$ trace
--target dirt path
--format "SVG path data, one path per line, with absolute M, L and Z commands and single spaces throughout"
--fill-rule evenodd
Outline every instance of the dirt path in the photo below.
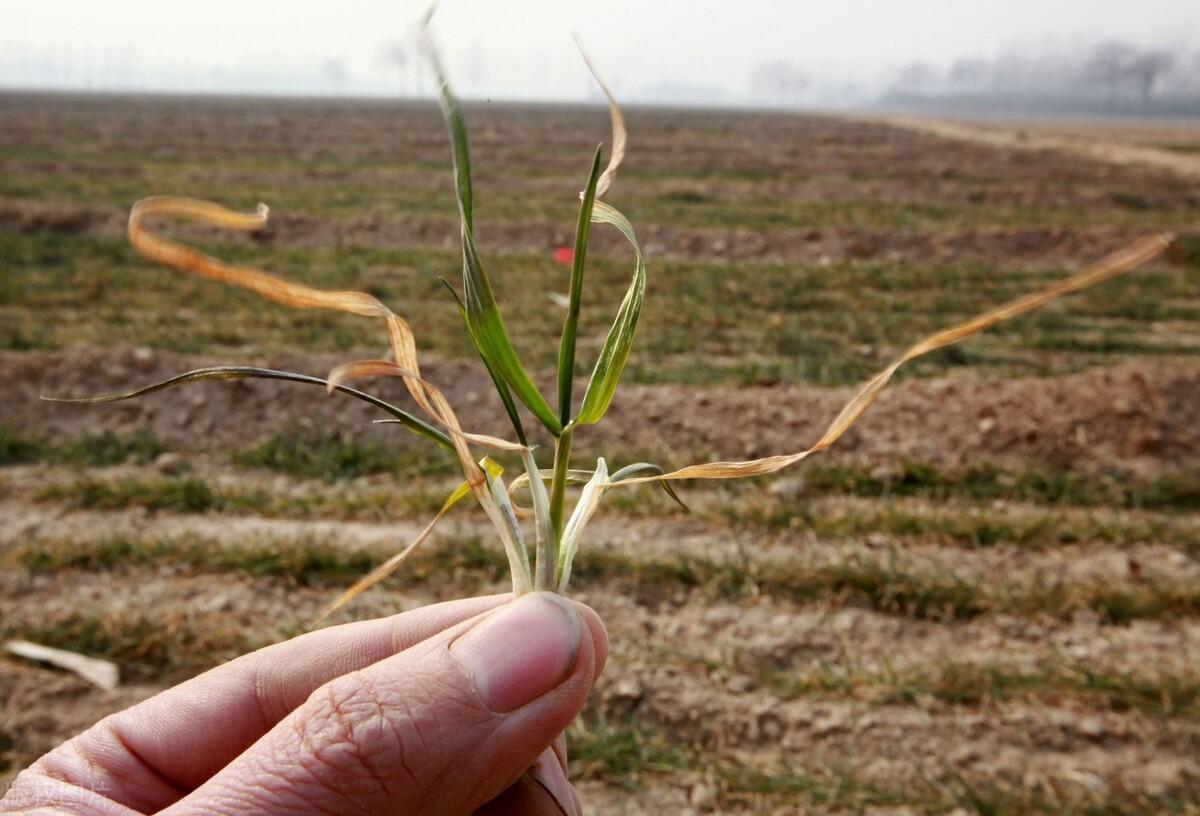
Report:
M 1187 178 L 1200 178 L 1200 154 L 1193 155 L 1147 144 L 1131 139 L 1113 138 L 1108 134 L 1089 133 L 1083 128 L 1055 128 L 1053 123 L 1007 122 L 1003 120 L 967 120 L 890 115 L 867 120 L 880 121 L 893 126 L 949 139 L 1002 148 L 1036 151 L 1052 150 L 1087 159 L 1117 165 L 1143 165 L 1167 170 Z M 1196 126 L 1196 135 L 1200 139 L 1200 126 Z

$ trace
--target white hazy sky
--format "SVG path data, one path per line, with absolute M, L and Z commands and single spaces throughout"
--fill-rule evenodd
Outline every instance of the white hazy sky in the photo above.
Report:
M 641 0 L 442 0 L 433 26 L 455 83 L 465 96 L 498 98 L 583 99 L 589 85 L 569 35 L 577 30 L 614 87 L 629 96 L 653 85 L 703 85 L 733 95 L 743 92 L 755 63 L 773 59 L 789 60 L 833 83 L 853 81 L 869 88 L 899 64 L 918 59 L 943 65 L 960 56 L 992 57 L 1011 49 L 1067 49 L 1117 36 L 1136 44 L 1200 50 L 1200 0 L 688 0 L 682 3 Z M 388 41 L 410 43 L 426 4 L 397 0 L 208 0 L 202 3 L 136 0 L 0 0 L 0 86 L 192 91 L 381 94 L 409 93 L 420 79 L 411 64 L 403 72 L 382 58 Z

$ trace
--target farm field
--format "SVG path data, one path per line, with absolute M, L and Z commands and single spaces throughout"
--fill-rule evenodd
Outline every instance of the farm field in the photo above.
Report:
M 606 496 L 573 572 L 574 596 L 594 606 L 609 626 L 613 656 L 570 740 L 572 776 L 592 814 L 680 813 L 1073 814 L 1200 814 L 1200 240 L 1184 239 L 1167 259 L 913 363 L 836 448 L 769 480 L 681 487 L 689 514 L 651 488 Z M 321 606 L 416 534 L 456 482 L 454 462 L 355 403 L 277 382 L 204 383 L 114 406 L 44 404 L 38 394 L 81 395 L 125 389 L 207 364 L 260 364 L 323 376 L 336 363 L 381 352 L 385 341 L 373 321 L 286 308 L 147 264 L 125 245 L 124 222 L 132 201 L 154 193 L 192 194 L 246 210 L 266 201 L 273 215 L 266 233 L 244 237 L 181 225 L 173 231 L 212 252 L 319 286 L 368 290 L 413 323 L 428 378 L 446 392 L 468 430 L 504 435 L 507 421 L 439 278 L 456 279 L 461 264 L 447 140 L 436 107 L 381 102 L 0 94 L 0 567 L 0 639 L 21 638 L 116 660 L 124 683 L 105 693 L 70 675 L 0 656 L 0 786 L 46 749 L 105 715 L 239 653 L 303 631 Z M 1200 185 L 1169 163 L 1123 162 L 838 117 L 630 108 L 628 159 L 608 199 L 631 219 L 647 253 L 649 284 L 634 352 L 609 417 L 575 437 L 576 454 L 671 465 L 797 451 L 813 443 L 853 389 L 919 336 L 1056 279 L 1152 230 L 1200 231 Z M 602 108 L 468 104 L 476 182 L 476 233 L 516 345 L 546 386 L 554 361 L 569 273 L 552 255 L 570 241 L 591 150 L 610 133 Z M 403 571 L 334 616 L 340 622 L 507 588 L 507 563 L 482 516 L 463 508 Z M 594 230 L 580 338 L 580 369 L 589 371 L 633 263 L 617 236 Z M 1190 157 L 1200 125 L 1187 134 L 1137 136 L 1136 149 Z M 399 382 L 374 387 L 403 404 Z

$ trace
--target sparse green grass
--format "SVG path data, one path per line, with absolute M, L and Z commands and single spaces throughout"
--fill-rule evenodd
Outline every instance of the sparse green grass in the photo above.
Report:
M 631 595 L 653 606 L 682 589 L 716 599 L 731 600 L 763 594 L 800 603 L 836 607 L 854 605 L 897 616 L 936 621 L 967 620 L 996 613 L 1068 619 L 1086 609 L 1107 624 L 1200 617 L 1200 589 L 1184 584 L 1020 583 L 1008 581 L 973 582 L 944 570 L 912 570 L 891 563 L 886 557 L 851 556 L 828 564 L 811 565 L 790 561 L 718 561 L 698 557 L 646 558 L 608 551 L 590 553 L 581 558 L 573 574 L 581 587 L 602 586 Z M 293 541 L 265 540 L 226 545 L 198 536 L 134 538 L 117 536 L 91 542 L 36 541 L 12 549 L 10 557 L 28 571 L 51 572 L 66 569 L 114 570 L 160 564 L 181 564 L 195 569 L 283 578 L 302 584 L 334 586 L 367 572 L 392 552 L 359 549 L 301 539 Z M 507 564 L 502 551 L 469 537 L 440 540 L 410 560 L 400 579 L 408 586 L 431 580 L 450 580 L 477 589 L 502 580 Z
M 1014 545 L 1030 549 L 1046 549 L 1069 544 L 1120 544 L 1151 543 L 1174 547 L 1191 554 L 1200 548 L 1197 521 L 1192 515 L 1150 514 L 1131 515 L 1104 511 L 1091 512 L 1021 506 L 1005 508 L 960 502 L 928 504 L 900 499 L 850 501 L 790 499 L 762 492 L 744 494 L 726 504 L 714 502 L 700 506 L 702 511 L 746 529 L 807 530 L 824 539 L 833 541 L 860 540 L 879 534 L 899 543 L 918 542 L 967 547 Z
M 114 478 L 80 477 L 68 482 L 50 484 L 36 491 L 34 497 L 36 501 L 60 503 L 75 509 L 111 511 L 139 507 L 154 511 L 189 513 L 219 513 L 297 519 L 323 518 L 381 520 L 420 515 L 436 511 L 453 485 L 444 482 L 408 484 L 404 490 L 377 488 L 332 490 L 304 489 L 293 492 L 278 492 L 255 486 L 215 484 L 198 476 L 175 477 L 146 475 Z
M 38 460 L 44 455 L 45 448 L 44 444 L 34 439 L 23 436 L 0 425 L 0 465 L 22 464 Z
M 127 463 L 144 465 L 154 461 L 157 456 L 167 450 L 167 446 L 147 431 L 139 431 L 128 437 L 122 437 L 107 431 L 100 434 L 85 435 L 55 447 L 50 457 L 52 461 L 84 467 L 102 467 Z
M 199 513 L 221 508 L 237 507 L 244 510 L 264 510 L 272 500 L 264 490 L 219 493 L 204 480 L 196 477 L 160 477 L 108 479 L 104 480 L 82 476 L 71 483 L 49 485 L 35 494 L 36 500 L 59 502 L 76 509 L 99 510 L 122 510 L 131 507 L 141 507 L 148 510 Z
M 720 561 L 686 556 L 637 558 L 612 551 L 585 554 L 574 572 L 580 583 L 617 581 L 650 603 L 679 586 L 726 598 L 761 592 L 799 602 L 837 605 L 856 603 L 891 614 L 934 620 L 968 619 L 994 612 L 1067 618 L 1077 610 L 1091 610 L 1105 622 L 1117 624 L 1135 620 L 1200 615 L 1200 591 L 1184 585 L 1086 585 L 1049 581 L 1043 584 L 977 583 L 937 569 L 914 572 L 892 563 L 890 555 L 848 557 L 839 562 L 817 565 L 790 562 Z M 894 536 L 986 547 L 1000 543 L 1042 547 L 1074 542 L 1103 541 L 1116 543 L 1148 541 L 1194 550 L 1195 526 L 1188 518 L 1152 517 L 1151 522 L 1046 511 L 1016 516 L 985 508 L 915 512 L 893 502 L 875 506 L 809 507 L 801 520 L 822 537 L 853 540 L 880 531 Z M 380 488 L 270 492 L 261 488 L 211 484 L 198 477 L 83 478 L 42 488 L 36 498 L 86 509 L 117 510 L 136 506 L 158 511 L 250 514 L 287 518 L 388 518 L 426 514 L 439 504 L 448 486 L 440 481 L 399 491 Z M 503 562 L 498 553 L 484 562 L 489 573 Z M 208 567 L 238 569 L 236 561 Z M 275 575 L 297 565 L 278 564 Z M 250 560 L 260 560 L 264 554 L 252 550 Z M 331 574 L 342 578 L 341 570 L 331 567 Z M 461 565 L 446 567 L 461 574 Z M 744 523 L 748 515 L 734 515 Z
M 295 437 L 278 436 L 258 446 L 232 454 L 234 462 L 242 466 L 263 468 L 302 479 L 322 479 L 330 481 L 384 473 L 408 479 L 436 476 L 442 477 L 455 475 L 456 467 L 454 461 L 442 452 L 421 447 L 413 447 L 398 451 L 345 438 L 323 438 L 303 439 Z
M 968 778 L 948 768 L 936 777 L 900 788 L 890 788 L 871 781 L 864 775 L 828 767 L 815 768 L 776 761 L 768 764 L 707 751 L 693 741 L 681 741 L 670 729 L 639 719 L 603 719 L 588 711 L 568 732 L 573 776 L 621 785 L 634 791 L 671 781 L 688 786 L 702 779 L 714 787 L 719 811 L 741 805 L 759 809 L 789 806 L 807 812 L 814 807 L 832 813 L 868 813 L 880 808 L 918 814 L 968 813 L 983 816 L 1015 816 L 1029 814 L 1055 814 L 1059 816 L 1139 816 L 1146 813 L 1195 814 L 1200 803 L 1190 791 L 1172 791 L 1153 796 L 1119 790 L 1096 793 L 1084 790 L 1058 791 L 1054 797 L 996 782 Z
M 35 541 L 16 549 L 11 556 L 31 573 L 50 573 L 66 570 L 78 570 L 90 572 L 127 571 L 147 566 L 180 565 L 215 573 L 232 572 L 257 577 L 266 576 L 284 579 L 303 585 L 329 585 L 349 582 L 372 569 L 381 559 L 380 554 L 342 546 L 306 537 L 292 540 L 247 540 L 230 547 L 207 537 L 189 535 L 142 538 L 128 535 L 113 535 L 94 541 Z
M 997 501 L 1089 507 L 1195 510 L 1200 509 L 1200 471 L 1182 470 L 1161 472 L 1149 478 L 1118 471 L 1075 471 L 1032 462 L 1017 469 L 986 461 L 958 470 L 948 470 L 926 462 L 902 458 L 894 463 L 861 464 L 837 462 L 812 462 L 796 473 L 803 482 L 803 496 L 848 495 L 867 497 L 919 497 L 941 502 L 953 499 L 980 502 Z
M 895 670 L 866 671 L 830 664 L 802 670 L 760 672 L 758 676 L 765 686 L 784 697 L 827 696 L 860 700 L 879 705 L 910 704 L 931 701 L 957 706 L 973 706 L 1016 699 L 1056 704 L 1066 697 L 1096 708 L 1118 711 L 1138 711 L 1155 716 L 1194 719 L 1200 717 L 1200 675 L 1148 671 L 1136 674 L 1059 660 L 1025 668 L 993 663 L 944 662 Z
M 1200 154 L 1200 142 L 1166 142 L 1156 145 L 1161 149 L 1184 154 Z
M 1069 619 L 1075 613 L 1087 609 L 1107 624 L 1124 624 L 1136 619 L 1169 619 L 1200 615 L 1200 590 L 1187 584 L 1116 585 L 1099 583 L 1022 583 L 1001 581 L 973 582 L 945 570 L 926 569 L 917 571 L 895 565 L 886 557 L 850 556 L 833 563 L 814 565 L 785 561 L 718 561 L 692 557 L 642 559 L 611 552 L 600 552 L 581 558 L 575 572 L 581 585 L 621 579 L 622 589 L 652 605 L 682 586 L 714 597 L 733 598 L 763 594 L 796 602 L 822 604 L 833 607 L 853 605 L 911 618 L 943 621 L 966 620 L 997 613 Z
M 863 380 L 903 343 L 1047 281 L 1062 272 L 1003 272 L 979 263 L 917 265 L 863 261 L 842 262 L 829 268 L 772 263 L 741 264 L 739 276 L 729 276 L 727 264 L 664 260 L 651 278 L 638 341 L 656 353 L 632 357 L 628 373 L 634 381 L 715 385 L 796 382 L 842 385 Z M 252 295 L 178 275 L 150 274 L 119 239 L 90 235 L 0 233 L 0 253 L 13 273 L 0 278 L 0 345 L 18 349 L 141 344 L 186 353 L 272 352 L 300 347 L 319 352 L 371 348 L 379 341 L 370 324 L 345 315 L 261 308 Z M 935 376 L 966 366 L 996 374 L 1057 374 L 1094 364 L 1151 356 L 1174 358 L 1199 352 L 1195 280 L 1182 270 L 1146 272 L 1075 297 L 1042 313 L 998 328 L 963 347 L 916 362 L 906 376 Z M 457 274 L 458 254 L 437 248 L 381 249 L 351 246 L 314 249 L 220 245 L 220 255 L 286 272 L 300 282 L 338 288 L 363 287 L 410 318 L 425 350 L 447 358 L 470 358 L 474 352 L 460 330 L 460 318 L 438 279 Z M 550 367 L 563 315 L 548 305 L 547 292 L 563 290 L 562 270 L 541 256 L 507 253 L 489 259 L 518 344 L 535 370 Z M 588 272 L 598 302 L 610 306 L 585 311 L 578 369 L 589 369 L 608 313 L 628 280 L 625 260 L 596 256 Z M 1046 348 L 1071 352 L 1060 360 L 1046 356 Z
M 835 463 L 812 468 L 802 496 L 783 496 L 753 485 L 684 492 L 697 516 L 731 525 L 740 537 L 808 532 L 825 541 L 860 542 L 881 535 L 893 546 L 913 544 L 965 547 L 1016 546 L 1036 551 L 1065 546 L 1154 544 L 1190 553 L 1200 552 L 1200 528 L 1192 511 L 1194 488 L 1185 476 L 1168 474 L 1157 479 L 1102 482 L 1081 475 L 1026 472 L 1010 484 L 983 467 L 984 479 L 956 479 L 908 462 L 890 488 L 880 475 Z M 293 443 L 277 439 L 246 452 L 244 461 L 266 463 L 283 472 L 317 475 L 325 464 L 343 456 L 347 473 L 377 468 L 396 478 L 395 484 L 347 484 L 332 490 L 307 481 L 284 488 L 197 477 L 150 474 L 111 476 L 82 475 L 36 488 L 35 499 L 83 510 L 144 510 L 285 518 L 340 518 L 344 520 L 380 521 L 424 517 L 437 509 L 456 480 L 442 475 L 406 475 L 408 455 L 391 456 L 369 445 L 333 442 L 313 445 L 313 457 L 292 457 Z M 627 517 L 679 515 L 678 508 L 657 492 L 644 490 L 614 493 L 606 512 Z M 1044 505 L 993 506 L 987 502 L 994 493 L 1043 498 Z M 450 466 L 437 458 L 412 454 L 427 473 L 441 473 Z M 1103 503 L 1106 494 L 1133 506 L 1134 512 L 1087 509 Z M 841 500 L 841 488 L 870 498 Z M 1083 505 L 1079 510 L 1055 505 L 1058 501 Z M 1172 512 L 1144 512 L 1145 505 Z
M 707 779 L 716 783 L 721 802 L 730 804 L 747 795 L 777 803 L 855 807 L 904 804 L 904 797 L 845 774 L 828 771 L 817 773 L 800 767 L 764 769 L 731 759 L 719 759 L 694 745 L 682 742 L 667 731 L 648 723 L 629 720 L 605 720 L 586 712 L 568 731 L 573 778 L 599 779 L 635 790 L 644 786 L 653 786 L 662 778 Z
M 1047 507 L 1106 508 L 1186 514 L 1200 510 L 1200 471 L 1189 469 L 1166 470 L 1149 477 L 1118 470 L 1073 470 L 1032 462 L 1016 467 L 987 460 L 952 470 L 924 461 L 902 458 L 868 463 L 815 459 L 797 470 L 789 488 L 777 494 L 761 489 L 769 483 L 716 486 L 700 484 L 685 487 L 700 512 L 735 524 L 782 528 L 804 527 L 830 538 L 860 537 L 875 531 L 897 536 L 938 536 L 955 543 L 982 546 L 1003 542 L 1045 546 L 1084 541 L 1186 543 L 1195 535 L 1188 525 L 1176 530 L 1172 518 L 1133 521 L 1123 518 L 1091 519 L 1034 510 L 1019 516 L 982 506 L 998 502 Z M 455 476 L 455 465 L 448 455 L 418 447 L 397 448 L 347 437 L 304 437 L 282 434 L 263 443 L 230 453 L 232 462 L 246 468 L 262 468 L 298 479 L 345 480 L 388 473 L 403 480 L 398 490 L 426 489 L 428 480 Z M 108 432 L 53 443 L 0 427 L 0 466 L 38 461 L 91 467 L 148 463 L 170 446 L 145 431 L 124 437 Z M 952 510 L 918 513 L 902 502 L 866 508 L 859 516 L 811 508 L 815 499 L 838 496 L 878 499 L 919 499 L 938 505 L 954 502 Z M 629 516 L 670 514 L 675 506 L 652 489 L 613 492 L 605 507 Z M 610 448 L 602 452 L 613 462 L 656 461 L 669 465 L 704 457 L 677 452 Z M 350 496 L 338 515 L 351 518 L 359 503 Z M 50 493 L 61 500 L 73 491 L 64 488 Z M 581 449 L 581 460 L 593 459 L 599 453 Z M 131 495 L 126 505 L 138 504 Z
M 262 645 L 263 631 L 254 636 L 236 622 L 217 613 L 191 612 L 178 609 L 158 609 L 151 613 L 129 609 L 100 612 L 82 611 L 53 615 L 37 620 L 15 620 L 10 616 L 0 623 L 0 638 L 18 638 L 119 662 L 124 679 L 164 681 L 200 671 Z
M 341 437 L 304 437 L 279 435 L 263 443 L 230 453 L 233 464 L 246 468 L 262 468 L 299 479 L 350 480 L 369 475 L 388 474 L 414 479 L 450 476 L 455 473 L 454 461 L 447 455 L 421 447 L 397 448 Z M 19 433 L 0 424 L 0 466 L 38 462 L 94 468 L 123 464 L 147 465 L 171 447 L 145 430 L 124 436 L 108 431 L 80 436 L 64 441 L 50 441 Z
M 870 196 L 851 185 L 839 195 L 806 196 L 798 185 L 796 195 L 781 197 L 771 184 L 787 174 L 709 168 L 701 175 L 683 170 L 664 176 L 676 185 L 662 188 L 663 173 L 652 168 L 631 168 L 624 176 L 622 208 L 634 221 L 700 229 L 750 227 L 755 229 L 861 227 L 880 229 L 944 230 L 985 226 L 1078 226 L 1087 224 L 1140 225 L 1195 224 L 1200 218 L 1194 208 L 1174 207 L 1127 191 L 1083 210 L 1067 206 L 997 203 L 987 200 L 916 200 Z M 455 203 L 442 166 L 392 154 L 367 163 L 341 161 L 328 157 L 305 161 L 276 157 L 221 157 L 222 170 L 238 177 L 237 194 L 247 208 L 262 199 L 279 212 L 344 221 L 370 210 L 395 216 L 454 219 Z M 231 185 L 221 176 L 203 171 L 194 157 L 111 152 L 88 164 L 76 158 L 59 173 L 55 165 L 62 155 L 20 147 L 9 157 L 9 165 L 0 177 L 0 198 L 44 200 L 52 188 L 54 200 L 91 206 L 123 208 L 149 190 L 186 190 L 190 195 L 211 200 L 228 199 Z M 573 185 L 576 179 L 563 169 L 548 171 L 534 167 L 544 155 L 491 164 L 486 189 L 522 188 L 521 196 L 489 196 L 481 209 L 489 223 L 543 221 L 569 223 L 575 211 L 555 186 L 521 184 L 527 178 L 559 179 Z M 679 183 L 721 181 L 715 189 L 697 190 Z M 1186 154 L 1191 146 L 1183 144 L 1167 148 Z
M 232 543 L 197 534 L 151 535 L 116 534 L 93 540 L 34 540 L 10 548 L 3 558 L 32 574 L 50 574 L 66 570 L 105 572 L 128 572 L 151 567 L 186 567 L 202 572 L 227 573 L 276 578 L 307 586 L 339 586 L 370 571 L 392 553 L 381 549 L 356 547 L 335 541 L 305 537 L 290 539 L 255 537 Z M 417 584 L 443 574 L 480 584 L 498 580 L 504 575 L 507 564 L 502 553 L 485 547 L 478 537 L 447 538 L 417 556 L 398 581 Z

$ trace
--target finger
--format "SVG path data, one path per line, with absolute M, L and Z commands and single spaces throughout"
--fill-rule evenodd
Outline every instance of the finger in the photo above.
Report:
M 465 622 L 396 655 L 327 683 L 243 755 L 167 812 L 174 814 L 237 812 L 248 816 L 285 813 L 300 815 L 339 812 L 395 816 L 469 814 L 517 783 L 580 711 L 607 652 L 607 637 L 596 613 L 552 593 L 528 594 L 477 619 Z
M 511 596 L 499 595 L 432 605 L 390 617 L 322 629 L 245 655 L 110 717 L 39 760 L 31 769 L 31 777 L 103 792 L 114 801 L 145 813 L 162 809 L 193 790 L 253 744 L 325 682 L 398 653 L 451 626 L 499 606 Z
M 581 812 L 578 798 L 568 782 L 555 752 L 550 750 L 543 753 L 536 764 L 514 784 L 494 799 L 477 810 L 474 816 L 580 816 Z

